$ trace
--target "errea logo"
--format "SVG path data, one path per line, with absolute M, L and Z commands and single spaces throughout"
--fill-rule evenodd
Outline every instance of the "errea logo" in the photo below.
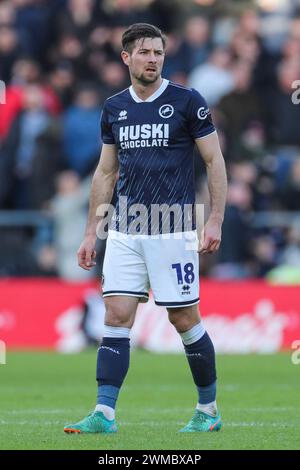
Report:
M 190 286 L 186 285 L 183 285 L 181 294 L 184 295 L 188 294 L 188 296 L 191 292 L 190 291 Z
M 118 121 L 125 120 L 127 119 L 127 111 L 125 110 L 121 110 L 123 111 L 120 111 L 118 119 Z

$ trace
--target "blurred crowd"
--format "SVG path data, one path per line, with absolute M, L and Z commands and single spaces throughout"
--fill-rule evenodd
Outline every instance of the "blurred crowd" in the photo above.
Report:
M 154 23 L 167 34 L 168 40 L 163 77 L 196 89 L 207 99 L 218 131 L 228 171 L 229 186 L 221 249 L 216 255 L 203 257 L 201 275 L 221 279 L 263 277 L 276 280 L 293 279 L 300 280 L 300 90 L 300 28 L 300 0 L 259 0 L 253 1 L 209 0 L 43 0 L 5 0 L 0 2 L 0 79 L 6 84 L 6 103 L 0 106 L 0 276 L 15 275 L 60 276 L 65 279 L 82 279 L 100 274 L 104 243 L 99 243 L 97 272 L 89 273 L 76 267 L 76 252 L 84 232 L 91 176 L 98 161 L 101 147 L 99 128 L 102 104 L 107 97 L 127 87 L 129 80 L 127 69 L 120 60 L 121 36 L 126 27 L 135 22 Z M 51 217 L 51 222 L 33 225 L 1 224 L 6 210 L 37 210 Z M 203 163 L 196 157 L 197 201 L 208 202 L 207 188 Z M 272 213 L 290 213 L 284 224 L 281 220 L 272 222 Z M 257 222 L 259 213 L 265 215 Z

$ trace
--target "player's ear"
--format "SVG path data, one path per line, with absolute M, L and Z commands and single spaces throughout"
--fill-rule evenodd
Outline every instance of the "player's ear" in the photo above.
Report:
M 124 64 L 128 66 L 129 64 L 129 60 L 130 56 L 128 52 L 124 50 L 122 50 L 121 53 L 121 57 L 124 63 Z

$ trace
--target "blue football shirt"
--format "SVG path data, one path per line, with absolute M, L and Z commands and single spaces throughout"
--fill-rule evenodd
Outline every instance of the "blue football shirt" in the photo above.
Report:
M 102 141 L 107 144 L 114 144 L 118 147 L 119 175 L 117 186 L 116 230 L 128 231 L 128 226 L 137 216 L 129 216 L 120 204 L 120 200 L 126 200 L 127 208 L 134 208 L 136 204 L 143 204 L 150 211 L 151 205 L 165 205 L 169 206 L 177 205 L 183 209 L 185 205 L 194 206 L 195 200 L 194 166 L 193 155 L 195 139 L 205 137 L 215 131 L 207 104 L 203 97 L 195 90 L 184 87 L 164 79 L 159 89 L 145 101 L 141 100 L 136 94 L 132 86 L 107 99 L 104 104 L 101 121 Z M 160 223 L 159 228 L 154 226 L 149 215 L 146 232 L 144 227 L 140 227 L 141 232 L 148 233 L 163 230 Z M 184 231 L 183 219 L 179 222 L 172 219 L 170 231 Z

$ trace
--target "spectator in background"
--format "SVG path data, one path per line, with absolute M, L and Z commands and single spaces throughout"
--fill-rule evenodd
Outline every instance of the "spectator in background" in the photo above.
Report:
M 283 44 L 282 52 L 283 58 L 289 60 L 289 59 L 293 60 L 296 59 L 300 60 L 300 38 L 296 37 L 296 36 L 291 34 L 287 39 L 284 45 Z
M 74 93 L 73 90 L 75 86 L 75 75 L 71 63 L 67 62 L 59 62 L 56 66 L 51 72 L 49 76 L 49 85 L 59 99 L 63 109 L 64 109 L 70 106 L 72 102 Z
M 33 157 L 31 173 L 29 177 L 30 199 L 30 207 L 37 210 L 46 209 L 48 208 L 49 202 L 55 192 L 55 179 L 57 175 L 63 168 L 63 155 L 61 129 L 61 120 L 56 120 L 50 117 L 48 124 L 43 132 L 37 137 L 37 147 Z
M 185 26 L 184 38 L 184 42 L 188 59 L 188 74 L 196 67 L 204 63 L 208 58 L 210 50 L 210 46 L 209 42 L 210 36 L 210 26 L 209 22 L 205 17 L 201 16 L 195 16 L 188 19 Z
M 253 206 L 254 210 L 259 211 L 269 211 L 273 210 L 280 209 L 279 199 L 278 194 L 277 188 L 274 179 L 274 173 L 272 172 L 272 168 L 265 168 L 261 167 L 257 178 L 253 187 L 254 195 L 254 199 Z
M 300 9 L 298 9 L 297 16 L 296 16 L 293 18 L 291 18 L 290 27 L 289 26 L 290 37 L 299 41 L 300 41 Z
M 14 66 L 12 70 L 11 84 L 15 86 L 22 86 L 26 84 L 40 82 L 42 79 L 42 73 L 41 68 L 39 63 L 28 56 L 23 56 L 15 61 Z
M 222 118 L 223 128 L 227 136 L 227 147 L 228 158 L 233 159 L 240 159 L 245 157 L 239 154 L 243 146 L 241 140 L 244 131 L 246 131 L 255 123 L 262 121 L 262 107 L 257 95 L 251 86 L 252 76 L 252 67 L 248 62 L 240 61 L 233 66 L 232 71 L 234 79 L 234 89 L 228 94 L 223 97 L 220 101 L 217 108 Z
M 111 29 L 110 41 L 109 42 L 109 47 L 107 48 L 108 58 L 107 60 L 119 61 L 120 54 L 121 52 L 120 41 L 124 32 L 126 28 L 127 27 L 121 26 L 116 26 Z
M 240 143 L 240 148 L 239 152 L 245 159 L 252 160 L 261 160 L 267 152 L 265 144 L 266 142 L 266 138 L 264 122 L 260 120 L 251 120 L 242 132 L 239 139 Z
M 65 33 L 60 39 L 57 46 L 56 53 L 55 62 L 59 63 L 63 62 L 71 64 L 72 67 L 77 80 L 84 80 L 91 77 L 89 77 L 90 72 L 87 68 L 84 55 L 84 49 L 83 45 L 74 33 Z
M 105 15 L 106 23 L 108 25 L 112 28 L 119 26 L 125 27 L 133 23 L 138 22 L 148 21 L 147 16 L 147 11 L 144 10 L 143 6 L 139 0 L 103 0 L 98 13 L 100 17 Z
M 0 4 L 0 27 L 5 26 L 9 26 L 13 27 L 15 22 L 15 10 L 13 5 L 10 1 L 6 0 L 7 1 L 2 1 Z
M 250 219 L 250 213 L 252 201 L 252 195 L 250 187 L 242 181 L 230 181 L 228 188 L 227 203 L 223 225 L 222 234 L 222 242 L 217 259 L 217 265 L 211 269 L 211 276 L 221 279 L 240 278 L 249 277 L 250 271 L 247 265 L 250 259 L 249 242 L 251 238 Z
M 300 231 L 299 218 L 298 221 L 295 221 L 288 230 L 286 238 L 286 244 L 283 249 L 279 252 L 278 259 L 278 265 L 273 269 L 267 273 L 267 277 L 268 281 L 277 284 L 299 285 L 300 281 Z
M 101 146 L 99 127 L 101 112 L 99 101 L 99 95 L 96 88 L 92 85 L 82 85 L 78 90 L 75 97 L 74 104 L 64 113 L 62 122 L 63 130 L 63 146 L 67 167 L 75 172 L 82 177 L 88 175 L 93 169 L 99 158 L 100 144 Z
M 6 277 L 29 276 L 54 275 L 58 273 L 49 266 L 49 255 L 48 258 L 48 263 L 44 264 L 46 260 L 44 254 L 39 251 L 37 253 L 32 251 L 32 229 L 27 227 L 1 227 L 0 260 L 0 277 Z
M 269 234 L 265 234 L 254 238 L 251 243 L 252 247 L 251 249 L 254 258 L 253 263 L 253 268 L 252 275 L 255 277 L 265 277 L 270 270 L 274 269 L 277 265 L 277 251 L 275 241 L 273 237 Z
M 264 48 L 270 55 L 276 55 L 280 54 L 283 45 L 287 37 L 289 30 L 291 14 L 291 4 L 294 0 L 288 0 L 290 1 L 278 2 L 273 4 L 274 8 L 265 8 L 261 15 L 261 23 L 260 32 Z
M 233 181 L 239 182 L 249 186 L 249 188 L 253 188 L 257 180 L 258 172 L 256 167 L 251 161 L 243 160 L 245 161 L 231 163 L 228 168 L 229 168 L 230 175 Z
M 14 62 L 19 56 L 22 50 L 19 41 L 18 37 L 15 30 L 9 26 L 0 26 L 0 73 L 1 79 L 7 83 L 10 79 L 13 66 Z
M 12 77 L 10 83 L 7 87 L 6 94 L 6 102 L 5 106 L 0 106 L 0 142 L 6 138 L 9 132 L 11 125 L 21 111 L 22 109 L 24 91 L 27 84 L 38 84 L 43 95 L 44 103 L 48 112 L 52 115 L 58 114 L 61 110 L 61 105 L 59 100 L 53 89 L 44 82 L 43 82 L 41 69 L 39 64 L 35 61 L 28 57 L 22 57 L 15 61 L 12 71 Z
M 186 48 L 184 44 L 182 35 L 177 32 L 173 32 L 169 34 L 168 39 L 166 46 L 166 54 L 164 64 L 164 77 L 170 80 L 180 84 L 185 85 L 187 80 L 187 76 L 189 69 L 189 59 Z
M 260 35 L 261 23 L 261 21 L 257 11 L 253 9 L 249 8 L 242 12 L 242 13 L 239 20 L 239 30 L 248 36 L 257 37 Z
M 91 32 L 88 41 L 90 49 L 91 48 L 96 50 L 101 51 L 102 48 L 106 48 L 108 46 L 111 36 L 111 29 L 104 25 L 101 25 L 97 24 L 97 25 Z
M 195 68 L 191 73 L 188 80 L 188 86 L 194 88 L 204 96 L 209 106 L 213 106 L 217 105 L 221 98 L 234 89 L 234 77 L 230 68 L 231 64 L 231 54 L 229 50 L 224 48 L 215 48 L 209 57 L 208 62 Z
M 10 203 L 14 208 L 21 209 L 28 209 L 42 205 L 52 194 L 52 181 L 51 179 L 57 170 L 59 157 L 59 138 L 56 123 L 49 113 L 46 106 L 44 93 L 42 87 L 36 84 L 29 84 L 24 87 L 22 98 L 22 110 L 17 116 L 12 125 L 8 136 L 3 145 L 2 151 L 3 165 L 6 174 L 2 176 L 11 190 L 10 195 Z M 38 191 L 38 187 L 42 190 L 43 196 Z M 37 186 L 33 184 L 35 180 Z M 32 177 L 35 173 L 36 177 Z
M 300 74 L 300 62 L 296 58 L 291 59 L 283 59 L 278 66 L 277 74 L 278 84 L 276 88 L 270 90 L 266 90 L 265 95 L 265 105 L 268 129 L 269 131 L 268 135 L 270 144 L 300 146 L 300 134 L 299 130 L 300 114 L 300 106 L 295 105 L 292 101 L 292 94 L 293 90 L 292 85 L 295 80 L 299 80 Z
M 81 43 L 87 43 L 90 34 L 92 30 L 97 24 L 96 19 L 93 14 L 95 4 L 95 0 L 68 0 L 66 9 L 64 9 L 58 17 L 57 29 L 57 33 L 59 37 L 67 33 L 71 34 L 75 34 Z
M 127 86 L 128 82 L 126 73 L 126 69 L 124 69 L 123 65 L 118 62 L 109 61 L 111 62 L 106 62 L 102 69 L 101 76 L 99 73 L 99 79 L 101 79 L 101 91 L 103 99 L 105 99 L 113 95 L 119 91 Z
M 300 156 L 298 156 L 291 165 L 289 172 L 284 185 L 281 191 L 281 198 L 285 208 L 291 211 L 300 211 Z
M 10 0 L 15 8 L 16 19 L 15 20 L 15 27 L 19 37 L 25 53 L 46 66 L 47 61 L 47 57 L 45 53 L 49 48 L 51 44 L 51 11 L 47 4 L 47 0 Z
M 7 83 L 11 77 L 11 73 L 14 62 L 19 56 L 22 50 L 18 35 L 14 28 L 15 20 L 15 11 L 12 4 L 8 1 L 0 2 L 0 78 Z
M 51 210 L 54 217 L 54 242 L 57 252 L 57 268 L 60 277 L 67 280 L 82 280 L 90 278 L 93 273 L 80 269 L 75 256 L 85 228 L 86 216 L 91 181 L 89 177 L 81 183 L 78 174 L 73 171 L 65 171 L 60 173 L 57 179 L 57 192 L 51 203 Z
M 57 277 L 59 274 L 57 270 L 57 255 L 56 250 L 54 246 L 49 244 L 49 245 L 45 244 L 37 249 L 33 254 L 32 259 L 34 259 L 34 265 L 36 270 L 33 275 L 41 277 Z
M 238 31 L 233 35 L 230 46 L 234 59 L 238 61 L 242 61 L 249 64 L 249 66 L 253 67 L 257 61 L 260 53 L 260 48 L 258 40 L 255 36 L 247 35 L 244 32 Z
M 86 56 L 86 60 L 87 64 L 91 71 L 93 73 L 103 67 L 103 66 L 107 60 L 112 60 L 115 54 L 111 42 L 112 34 L 112 30 L 105 26 L 101 25 L 97 25 L 91 32 L 88 41 L 88 48 Z
M 300 225 L 298 220 L 298 224 L 296 221 L 288 230 L 287 235 L 287 244 L 282 250 L 279 256 L 280 263 L 287 266 L 292 266 L 300 269 Z
M 146 17 L 143 16 L 142 21 L 143 23 L 145 21 L 151 24 L 154 24 L 162 30 L 167 34 L 178 30 L 182 26 L 183 20 L 185 17 L 184 7 L 185 7 L 183 0 L 154 0 L 149 2 L 146 11 Z

